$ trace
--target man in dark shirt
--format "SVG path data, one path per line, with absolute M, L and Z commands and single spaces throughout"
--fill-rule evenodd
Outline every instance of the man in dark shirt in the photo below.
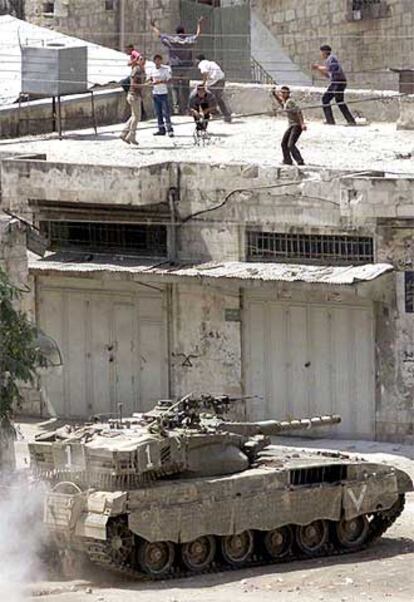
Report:
M 214 94 L 207 90 L 203 84 L 199 84 L 189 97 L 189 110 L 195 121 L 197 130 L 206 129 L 212 112 L 216 110 L 217 102 Z
M 153 20 L 151 24 L 152 29 L 159 38 L 161 42 L 168 50 L 169 58 L 169 62 L 172 72 L 172 81 L 173 103 L 175 109 L 181 114 L 186 114 L 190 90 L 190 86 L 191 70 L 193 66 L 193 50 L 201 31 L 201 23 L 205 19 L 201 16 L 198 20 L 197 29 L 195 34 L 186 34 L 183 25 L 176 27 L 176 35 L 162 34 Z
M 304 165 L 304 161 L 299 150 L 296 145 L 301 133 L 307 129 L 304 120 L 302 111 L 290 95 L 290 90 L 287 86 L 283 86 L 279 91 L 273 88 L 272 94 L 282 108 L 286 111 L 288 119 L 288 127 L 284 135 L 281 143 L 283 155 L 283 163 L 289 165 L 293 165 L 292 156 L 298 165 Z
M 323 109 L 327 124 L 331 125 L 335 125 L 335 121 L 330 103 L 334 97 L 339 108 L 349 125 L 355 125 L 355 119 L 350 111 L 344 101 L 344 94 L 347 84 L 346 76 L 336 56 L 332 52 L 330 45 L 324 45 L 320 47 L 321 55 L 324 61 L 324 65 L 316 64 L 312 65 L 312 69 L 319 72 L 330 79 L 330 84 L 322 98 Z

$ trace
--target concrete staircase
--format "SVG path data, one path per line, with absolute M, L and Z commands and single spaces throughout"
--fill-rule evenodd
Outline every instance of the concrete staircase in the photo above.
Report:
M 262 22 L 258 16 L 252 10 L 251 15 L 251 54 L 254 61 L 260 65 L 264 72 L 274 80 L 278 84 L 306 86 L 312 85 L 312 79 L 307 75 L 288 57 L 280 44 L 270 31 Z

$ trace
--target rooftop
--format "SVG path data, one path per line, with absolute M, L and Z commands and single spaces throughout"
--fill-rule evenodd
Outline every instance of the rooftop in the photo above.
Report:
M 128 146 L 118 138 L 123 124 L 99 128 L 97 138 L 91 129 L 66 132 L 64 140 L 58 140 L 56 134 L 0 141 L 0 153 L 3 157 L 8 153 L 45 153 L 49 161 L 74 163 L 129 166 L 133 167 L 168 161 L 189 161 L 219 163 L 251 163 L 267 166 L 277 166 L 281 164 L 280 142 L 286 127 L 286 119 L 263 116 L 235 118 L 232 124 L 226 124 L 220 120 L 210 123 L 211 143 L 206 146 L 195 146 L 193 140 L 194 125 L 189 117 L 174 117 L 176 138 L 152 137 L 156 127 L 154 120 L 141 123 L 138 132 L 139 147 Z M 414 177 L 414 135 L 412 131 L 396 130 L 395 124 L 373 123 L 365 126 L 349 127 L 342 125 L 331 127 L 315 121 L 308 123 L 308 129 L 298 142 L 307 166 L 356 171 L 377 170 Z
M 67 46 L 88 46 L 88 78 L 90 86 L 101 85 L 120 80 L 128 74 L 127 58 L 123 53 L 42 27 L 37 26 L 8 15 L 2 15 L 0 19 L 0 105 L 14 103 L 17 99 L 21 90 L 21 55 L 20 44 L 32 46 L 43 46 L 50 43 L 58 43 Z

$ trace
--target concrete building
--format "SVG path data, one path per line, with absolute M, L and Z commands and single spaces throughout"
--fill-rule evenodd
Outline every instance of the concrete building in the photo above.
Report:
M 203 390 L 259 396 L 237 409 L 253 419 L 338 411 L 343 417 L 339 436 L 413 441 L 414 338 L 413 261 L 414 174 L 407 171 L 406 150 L 413 147 L 408 132 L 395 132 L 395 124 L 376 124 L 363 129 L 328 128 L 312 123 L 308 142 L 304 136 L 304 153 L 318 163 L 331 161 L 329 166 L 300 169 L 278 167 L 279 155 L 269 156 L 269 140 L 280 136 L 285 122 L 257 117 L 247 124 L 233 124 L 231 134 L 223 123 L 212 124 L 212 132 L 228 134 L 211 147 L 199 148 L 187 145 L 155 148 L 151 133 L 140 127 L 140 150 L 134 153 L 117 139 L 102 141 L 79 137 L 61 142 L 20 140 L 19 151 L 42 153 L 47 148 L 47 160 L 14 158 L 1 161 L 2 204 L 34 222 L 50 237 L 52 253 L 42 259 L 30 256 L 29 268 L 36 297 L 36 315 L 40 326 L 58 342 L 64 357 L 63 375 L 50 375 L 44 383 L 48 407 L 63 416 L 115 411 L 121 401 L 125 412 L 149 408 L 156 398 Z M 191 125 L 182 120 L 180 132 L 191 136 Z M 397 143 L 401 156 L 389 156 Z
M 412 34 L 414 23 L 414 3 L 410 0 L 252 0 L 252 11 L 268 28 L 287 53 L 291 60 L 306 73 L 310 74 L 310 65 L 318 60 L 318 48 L 323 43 L 330 43 L 341 60 L 351 85 L 359 88 L 390 89 L 398 89 L 398 75 L 389 71 L 389 68 L 412 68 L 414 61 L 414 40 Z

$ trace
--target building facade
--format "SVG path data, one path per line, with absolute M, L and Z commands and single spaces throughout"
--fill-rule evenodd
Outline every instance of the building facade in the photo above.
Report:
M 329 43 L 342 62 L 350 84 L 355 88 L 398 89 L 398 77 L 396 73 L 390 72 L 389 68 L 412 68 L 414 61 L 414 42 L 412 34 L 414 23 L 414 3 L 410 0 L 252 0 L 252 8 L 281 44 L 291 59 L 307 73 L 311 73 L 309 67 L 319 59 L 319 45 Z
M 2 202 L 34 221 L 50 237 L 52 254 L 43 259 L 32 257 L 28 264 L 36 295 L 36 313 L 40 328 L 58 342 L 64 358 L 63 372 L 43 379 L 47 409 L 60 415 L 84 416 L 115 411 L 121 402 L 125 413 L 148 409 L 156 399 L 200 391 L 256 396 L 238 407 L 238 412 L 253 419 L 339 412 L 343 417 L 338 436 L 401 441 L 413 440 L 414 337 L 413 320 L 413 251 L 414 181 L 404 178 L 389 178 L 380 172 L 357 176 L 328 169 L 318 180 L 303 172 L 252 165 L 164 163 L 138 167 L 86 165 L 22 159 L 2 161 Z
M 133 0 L 92 0 L 88 2 L 81 0 L 55 0 L 48 2 L 41 0 L 24 0 L 24 16 L 27 21 L 43 27 L 49 27 L 57 31 L 116 49 L 123 50 L 127 44 L 132 43 L 140 51 L 150 55 L 159 47 L 151 32 L 150 23 L 151 19 L 156 19 L 158 24 L 163 31 L 174 31 L 179 13 L 179 0 L 149 0 L 144 3 Z

